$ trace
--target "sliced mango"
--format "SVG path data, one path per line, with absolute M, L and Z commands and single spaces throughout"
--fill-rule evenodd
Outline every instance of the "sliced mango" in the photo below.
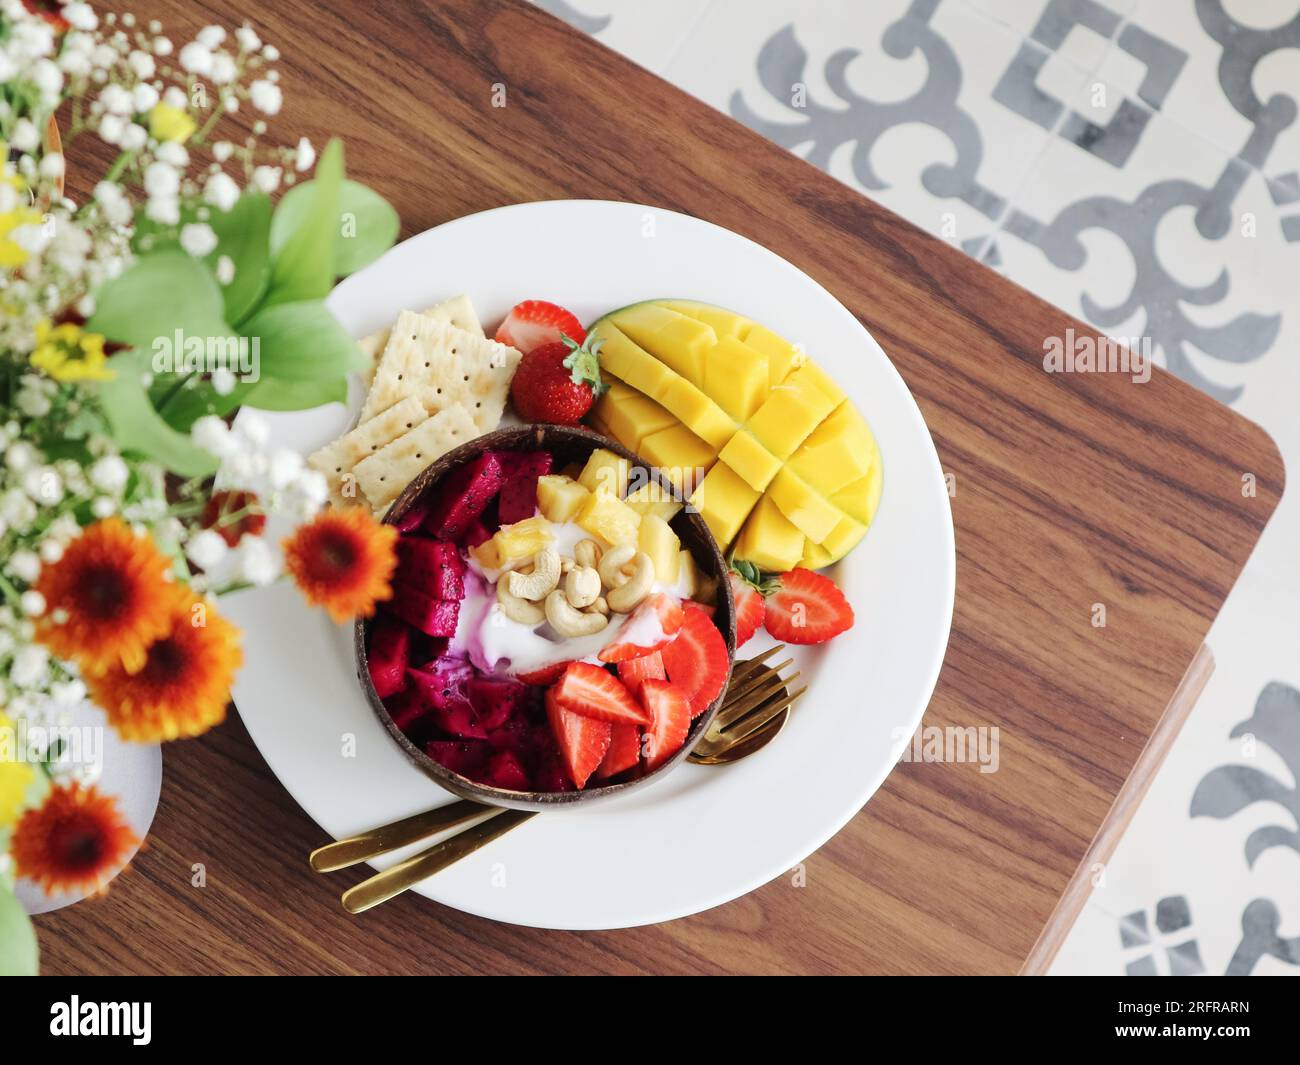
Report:
M 677 420 L 674 415 L 652 399 L 616 378 L 609 378 L 609 389 L 597 400 L 592 412 L 592 424 L 598 424 L 605 433 L 635 451 L 639 449 L 641 440 L 650 433 L 672 426 Z
M 764 356 L 735 337 L 728 336 L 721 338 L 705 364 L 705 390 L 731 418 L 740 423 L 745 422 L 757 412 L 769 393 L 767 360 Z
M 642 442 L 639 453 L 654 466 L 661 475 L 680 490 L 688 494 L 715 462 L 716 456 L 712 448 L 683 425 L 677 424 L 669 428 L 650 434 Z
M 774 387 L 783 381 L 795 362 L 798 349 L 791 343 L 760 324 L 754 323 L 744 337 L 746 344 L 763 354 L 768 361 L 769 369 L 769 386 Z
M 845 400 L 838 405 L 806 439 L 788 461 L 788 465 L 804 480 L 822 494 L 829 496 L 846 485 L 865 476 L 871 464 L 875 443 L 870 430 L 851 402 Z
M 602 367 L 628 385 L 649 397 L 657 400 L 677 376 L 672 369 L 646 351 L 608 321 L 601 321 L 592 331 L 602 342 L 599 352 L 599 360 Z
M 725 337 L 733 337 L 741 340 L 753 324 L 750 320 L 734 312 L 713 305 L 692 301 L 664 300 L 664 306 L 701 321 L 710 326 L 720 342 Z
M 758 491 L 764 491 L 781 467 L 781 461 L 764 447 L 747 431 L 742 430 L 736 433 L 719 453 L 718 458 L 740 476 L 749 486 Z
M 719 462 L 709 472 L 688 501 L 699 513 L 720 545 L 730 544 L 759 497 L 759 493 L 723 463 Z
M 785 572 L 799 564 L 804 555 L 806 540 L 805 535 L 785 517 L 769 496 L 763 496 L 746 521 L 735 544 L 735 557 L 750 562 L 769 572 Z
M 821 543 L 829 536 L 843 516 L 838 508 L 815 491 L 788 467 L 783 467 L 774 478 L 768 493 L 781 512 L 809 539 L 816 543 Z
M 772 453 L 783 460 L 789 457 L 804 440 L 831 411 L 834 405 L 824 393 L 808 382 L 788 380 L 772 389 L 759 411 L 749 420 L 748 429 Z
M 697 385 L 703 381 L 704 356 L 716 344 L 716 336 L 710 326 L 657 303 L 642 303 L 621 309 L 610 316 L 610 320 L 632 340 L 687 380 Z

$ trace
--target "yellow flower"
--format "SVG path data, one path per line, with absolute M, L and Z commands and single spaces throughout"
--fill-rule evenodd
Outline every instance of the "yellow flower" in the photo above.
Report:
M 59 381 L 94 380 L 110 380 L 116 375 L 107 367 L 107 357 L 104 351 L 105 336 L 83 331 L 80 326 L 70 323 L 53 326 L 45 319 L 36 326 L 36 347 L 29 359 L 31 364 Z
M 184 143 L 195 131 L 197 127 L 196 123 L 185 111 L 160 101 L 149 111 L 149 131 L 151 136 L 160 141 L 173 141 Z
M 0 268 L 12 268 L 22 265 L 29 257 L 27 250 L 9 238 L 9 234 L 18 227 L 26 225 L 39 225 L 43 223 L 43 215 L 29 205 L 25 204 L 11 210 L 0 212 Z M 30 200 L 26 184 L 16 174 L 6 177 L 0 176 L 0 185 L 7 185 L 14 189 L 20 200 Z M 6 158 L 0 147 L 0 159 Z
M 25 762 L 18 760 L 17 741 L 13 722 L 0 710 L 0 827 L 10 826 L 16 821 L 33 774 L 31 766 Z

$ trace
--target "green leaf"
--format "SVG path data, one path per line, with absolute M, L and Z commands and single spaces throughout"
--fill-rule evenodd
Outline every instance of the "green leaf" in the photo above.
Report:
M 118 277 L 102 286 L 97 297 L 97 309 L 86 326 L 90 331 L 103 334 L 110 339 L 147 352 L 153 351 L 156 343 L 171 345 L 178 329 L 187 337 L 211 338 L 232 336 L 225 318 L 221 292 L 209 268 L 179 249 L 166 249 L 143 255 Z
M 247 382 L 239 382 L 232 391 L 225 395 L 219 394 L 209 381 L 198 381 L 173 393 L 158 410 L 167 425 L 185 434 L 200 417 L 211 415 L 224 418 L 238 408 L 255 385 Z
M 400 220 L 394 208 L 370 188 L 355 181 L 345 180 L 340 187 L 337 216 L 334 226 L 332 269 L 336 277 L 346 276 L 362 268 L 393 246 L 400 229 Z M 272 223 L 270 242 L 273 255 L 297 231 L 311 203 L 315 182 L 310 180 L 289 190 L 278 203 Z
M 256 341 L 260 357 L 260 373 L 267 377 L 296 381 L 318 381 L 344 378 L 348 373 L 364 368 L 366 360 L 356 343 L 339 324 L 319 299 L 265 306 L 246 322 L 242 330 L 252 343 Z
M 346 404 L 348 390 L 346 378 L 318 381 L 292 381 L 273 378 L 265 378 L 257 384 L 243 400 L 243 405 L 271 411 L 290 411 L 310 409 L 330 402 Z
M 167 424 L 152 404 L 144 379 L 149 370 L 149 352 L 138 348 L 115 356 L 108 362 L 116 376 L 111 380 L 94 384 L 116 441 L 123 450 L 132 451 L 158 462 L 171 471 L 186 477 L 205 476 L 216 471 L 217 459 L 192 443 L 190 439 Z
M 214 271 L 221 256 L 229 257 L 236 271 L 230 284 L 221 287 L 226 321 L 239 324 L 253 311 L 267 290 L 270 279 L 270 238 L 272 213 L 269 197 L 261 192 L 245 192 L 228 212 L 213 212 L 208 221 L 218 238 L 218 245 L 206 260 Z
M 0 884 L 0 976 L 33 976 L 38 974 L 38 945 L 34 929 L 22 906 L 11 891 Z
M 273 243 L 270 285 L 266 299 L 266 305 L 323 298 L 334 285 L 333 253 L 338 215 L 338 206 L 344 167 L 342 142 L 333 138 L 322 152 L 308 200 L 280 243 Z

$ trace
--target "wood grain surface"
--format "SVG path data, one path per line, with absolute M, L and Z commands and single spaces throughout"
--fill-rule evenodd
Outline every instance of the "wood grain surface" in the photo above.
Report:
M 345 137 L 349 170 L 393 201 L 408 235 L 468 213 L 519 201 L 569 197 L 625 199 L 690 213 L 756 239 L 822 282 L 864 323 L 891 357 L 919 402 L 956 489 L 957 601 L 951 644 L 926 724 L 1000 728 L 1000 768 L 989 774 L 971 765 L 901 764 L 860 815 L 794 874 L 708 913 L 648 929 L 580 934 L 499 926 L 408 895 L 355 920 L 340 911 L 337 893 L 354 879 L 310 875 L 304 856 L 325 839 L 271 775 L 236 717 L 203 739 L 167 745 L 162 803 L 146 850 L 106 896 L 37 920 L 47 973 L 482 973 L 486 972 L 1013 973 L 1019 970 L 1158 722 L 1282 491 L 1283 467 L 1273 443 L 1256 427 L 1161 371 L 1143 386 L 1118 375 L 1046 375 L 1041 366 L 1043 338 L 1086 327 L 730 120 L 536 9 L 519 2 L 343 3 L 163 2 L 132 6 L 176 31 L 248 19 L 282 50 L 286 109 L 271 127 L 283 139 Z M 1107 605 L 1107 627 L 1092 627 L 1093 603 Z M 207 887 L 191 887 L 193 864 L 206 866 Z M 508 106 L 490 106 L 496 83 L 506 85 Z M 1258 494 L 1243 498 L 1242 476 L 1254 474 Z

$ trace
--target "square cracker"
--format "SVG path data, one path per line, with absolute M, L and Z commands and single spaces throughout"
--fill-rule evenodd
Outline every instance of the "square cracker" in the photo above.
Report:
M 522 356 L 517 350 L 412 312 L 403 312 L 394 325 L 360 416 L 361 423 L 412 394 L 421 400 L 430 415 L 457 403 L 467 409 L 481 434 L 493 430 L 500 422 L 513 374 Z
M 480 322 L 467 295 L 461 294 L 420 312 L 422 316 L 444 322 L 477 336 L 482 337 L 484 333 Z M 388 342 L 391 331 L 391 327 L 374 332 L 357 343 L 370 360 L 370 364 L 362 373 L 363 384 L 368 390 L 373 381 L 377 364 Z
M 325 476 L 329 489 L 331 500 L 337 504 L 355 502 L 355 489 L 345 496 L 343 486 L 351 479 L 354 467 L 360 462 L 426 420 L 427 414 L 422 403 L 413 396 L 390 407 L 314 453 L 307 460 L 308 465 Z
M 358 485 L 376 512 L 384 510 L 419 473 L 441 455 L 479 435 L 473 419 L 465 408 L 457 404 L 446 407 L 358 463 L 353 469 Z

